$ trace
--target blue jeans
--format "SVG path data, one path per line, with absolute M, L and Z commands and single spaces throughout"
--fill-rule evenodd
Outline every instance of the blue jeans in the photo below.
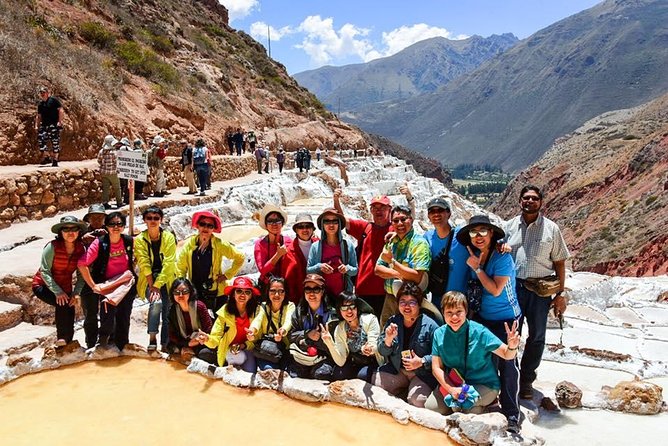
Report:
M 166 345 L 168 342 L 168 322 L 170 306 L 166 285 L 160 289 L 161 299 L 154 302 L 150 303 L 149 308 L 147 326 L 148 324 L 148 334 L 157 334 L 159 330 L 161 314 L 162 316 L 162 328 L 160 331 L 160 341 L 161 345 Z M 147 287 L 147 298 L 150 293 L 150 287 Z
M 522 313 L 519 324 L 519 332 L 522 332 L 523 325 L 525 320 L 528 326 L 529 331 L 520 365 L 520 386 L 529 386 L 534 382 L 537 376 L 536 371 L 540 364 L 545 345 L 547 321 L 551 303 L 551 298 L 539 296 L 526 288 L 521 280 L 516 280 L 516 289 L 519 303 Z
M 195 171 L 197 175 L 200 188 L 200 192 L 204 192 L 206 190 L 209 180 L 209 165 L 205 163 L 206 164 L 195 165 Z

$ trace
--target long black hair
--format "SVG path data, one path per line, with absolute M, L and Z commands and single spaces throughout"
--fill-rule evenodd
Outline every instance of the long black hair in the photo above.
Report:
M 189 290 L 190 294 L 189 295 L 188 302 L 191 302 L 197 300 L 197 293 L 195 289 L 190 280 L 184 277 L 180 277 L 175 279 L 169 291 L 169 295 L 170 301 L 173 305 L 175 302 L 173 293 L 176 288 L 181 285 L 186 285 Z
M 236 305 L 235 294 L 237 288 L 234 288 L 230 294 L 227 303 L 227 311 L 232 314 L 236 317 L 240 317 L 240 313 Z M 258 306 L 258 296 L 255 295 L 251 289 L 251 297 L 248 301 L 246 305 L 246 312 L 250 319 L 255 313 Z M 244 287 L 240 289 L 245 289 Z

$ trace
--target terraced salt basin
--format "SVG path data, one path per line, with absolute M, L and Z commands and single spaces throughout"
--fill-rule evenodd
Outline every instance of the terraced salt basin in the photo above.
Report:
M 0 400 L 2 404 L 2 422 L 0 426 L 0 437 L 5 445 L 60 445 L 83 444 L 112 445 L 125 444 L 198 445 L 227 444 L 246 445 L 251 444 L 294 445 L 309 442 L 319 445 L 354 445 L 403 444 L 408 437 L 412 444 L 453 444 L 445 433 L 425 428 L 412 423 L 401 425 L 387 415 L 332 403 L 314 404 L 296 401 L 274 391 L 241 389 L 186 371 L 182 365 L 167 361 L 123 358 L 87 362 L 50 371 L 26 376 L 0 387 Z

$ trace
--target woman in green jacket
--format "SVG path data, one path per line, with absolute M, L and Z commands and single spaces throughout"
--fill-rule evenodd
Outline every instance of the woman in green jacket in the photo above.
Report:
M 163 217 L 163 210 L 156 206 L 150 206 L 141 214 L 148 228 L 139 234 L 134 241 L 134 250 L 138 275 L 138 283 L 137 287 L 138 297 L 149 300 L 148 324 L 149 344 L 147 350 L 151 352 L 157 349 L 157 336 L 162 314 L 162 328 L 160 332 L 161 351 L 166 351 L 168 340 L 168 324 L 170 305 L 168 292 L 175 278 L 176 264 L 176 239 L 172 233 L 161 228 Z
M 185 277 L 189 279 L 197 291 L 198 299 L 202 300 L 213 313 L 217 312 L 225 302 L 224 288 L 229 284 L 229 279 L 235 276 L 245 262 L 245 255 L 230 243 L 214 236 L 214 233 L 220 233 L 222 229 L 222 221 L 218 216 L 209 211 L 200 211 L 194 213 L 192 220 L 192 227 L 197 229 L 198 233 L 187 238 L 177 258 L 177 277 Z M 222 262 L 224 257 L 232 260 L 232 266 L 226 271 L 222 272 Z

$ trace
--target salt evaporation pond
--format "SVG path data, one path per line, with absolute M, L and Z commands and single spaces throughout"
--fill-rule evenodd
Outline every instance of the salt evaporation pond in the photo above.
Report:
M 409 437 L 414 444 L 453 444 L 445 434 L 413 424 L 401 425 L 387 415 L 332 403 L 314 404 L 299 402 L 273 391 L 251 391 L 240 389 L 190 373 L 176 363 L 125 358 L 83 363 L 43 373 L 25 376 L 0 388 L 0 399 L 2 403 L 2 422 L 0 426 L 0 437 L 5 445 L 62 445 L 81 444 L 110 445 L 129 444 L 194 445 L 233 444 L 237 445 L 264 444 L 292 446 L 310 441 L 319 446 L 399 444 Z

